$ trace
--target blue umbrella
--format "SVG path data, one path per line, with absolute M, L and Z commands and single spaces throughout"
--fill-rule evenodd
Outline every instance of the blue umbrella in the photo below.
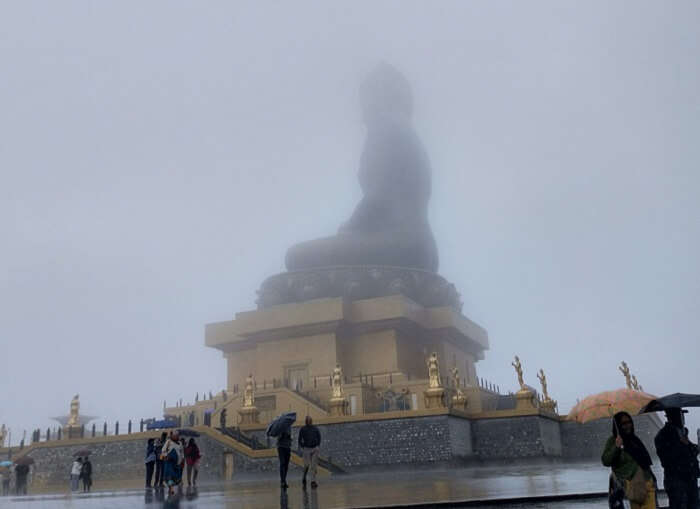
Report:
M 266 431 L 267 436 L 277 437 L 281 435 L 285 431 L 291 435 L 291 427 L 296 420 L 296 412 L 288 412 L 282 414 L 271 421 Z
M 5 461 L 0 461 L 0 467 L 8 467 L 12 465 L 13 464 L 11 461 L 3 460 Z
M 159 429 L 168 428 L 174 428 L 178 425 L 176 421 L 170 420 L 165 419 L 163 420 L 159 420 L 151 422 L 147 425 L 147 430 Z

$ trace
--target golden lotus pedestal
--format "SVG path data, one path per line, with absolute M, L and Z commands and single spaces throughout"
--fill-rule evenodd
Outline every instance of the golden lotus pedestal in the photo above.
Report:
M 533 392 L 526 390 L 521 390 L 516 393 L 516 410 L 536 410 L 535 400 L 535 396 Z
M 462 395 L 461 396 L 457 395 L 456 395 L 454 396 L 453 396 L 451 401 L 452 405 L 452 409 L 453 408 L 460 411 L 466 411 L 468 401 L 467 398 Z
M 333 398 L 329 400 L 329 416 L 334 417 L 345 416 L 347 413 L 348 401 L 344 398 Z
M 441 408 L 445 406 L 444 401 L 444 388 L 440 387 L 428 388 L 424 393 L 425 401 L 425 407 L 429 409 L 434 408 Z
M 64 439 L 73 439 L 82 438 L 82 427 L 77 425 L 65 425 L 62 431 Z
M 240 417 L 240 424 L 255 424 L 259 422 L 259 416 L 260 412 L 257 408 L 253 406 L 254 407 L 242 407 L 238 410 Z

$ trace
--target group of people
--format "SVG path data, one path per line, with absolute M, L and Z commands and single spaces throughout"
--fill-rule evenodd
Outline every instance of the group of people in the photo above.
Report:
M 146 488 L 168 486 L 169 494 L 173 494 L 176 486 L 181 486 L 184 472 L 186 467 L 188 486 L 196 486 L 200 462 L 202 455 L 193 437 L 187 443 L 185 438 L 181 438 L 178 430 L 172 430 L 169 435 L 164 431 L 158 439 L 148 439 L 145 456 L 146 474 Z M 152 479 L 155 472 L 155 479 L 152 486 Z
M 83 457 L 79 457 L 75 459 L 71 467 L 70 478 L 70 487 L 73 492 L 78 491 L 80 482 L 82 481 L 83 492 L 89 492 L 92 485 L 92 464 L 87 456 Z
M 29 465 L 23 464 L 15 465 L 10 468 L 6 468 L 0 469 L 0 483 L 2 490 L 2 496 L 9 496 L 11 493 L 11 483 L 14 476 L 14 493 L 18 495 L 27 495 L 27 486 L 30 473 L 30 469 Z
M 618 412 L 613 418 L 612 436 L 607 440 L 602 456 L 602 463 L 612 469 L 609 494 L 609 505 L 611 509 L 623 509 L 624 499 L 628 500 L 632 509 L 656 509 L 657 505 L 656 499 L 657 481 L 651 469 L 652 462 L 651 457 L 642 441 L 635 433 L 632 417 L 626 412 Z M 664 472 L 663 485 L 669 500 L 669 509 L 700 509 L 698 489 L 698 479 L 700 475 L 700 466 L 698 460 L 699 449 L 697 444 L 692 443 L 689 439 L 683 416 L 684 410 L 677 408 L 671 408 L 666 411 L 667 422 L 655 437 L 654 444 Z
M 305 425 L 299 430 L 298 441 L 298 446 L 302 452 L 304 464 L 304 468 L 302 480 L 302 487 L 306 490 L 307 482 L 307 474 L 310 474 L 310 485 L 312 489 L 317 488 L 316 476 L 321 442 L 321 437 L 320 430 L 314 425 L 311 417 L 307 416 L 305 420 Z M 278 454 L 281 485 L 283 490 L 287 489 L 288 485 L 286 481 L 291 454 L 292 437 L 291 436 L 291 429 L 285 429 L 277 437 L 277 448 Z

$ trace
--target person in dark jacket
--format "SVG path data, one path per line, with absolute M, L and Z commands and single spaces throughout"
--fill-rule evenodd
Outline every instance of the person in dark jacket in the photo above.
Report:
M 163 445 L 164 445 L 167 439 L 167 433 L 163 432 L 158 440 L 154 443 L 154 450 L 156 458 L 155 469 L 155 478 L 154 487 L 164 487 L 164 482 L 163 468 L 164 462 L 162 458 L 161 459 Z
M 277 448 L 280 465 L 280 477 L 282 490 L 288 488 L 286 480 L 291 454 L 291 443 L 292 445 L 291 429 L 287 429 L 282 432 L 277 439 Z
M 145 484 L 145 488 L 151 488 L 151 484 L 153 476 L 156 461 L 155 444 L 154 445 L 155 439 L 151 438 L 147 440 L 147 446 L 145 454 L 146 479 Z
M 304 471 L 302 481 L 303 488 L 306 488 L 306 483 L 307 473 L 310 472 L 311 488 L 314 489 L 317 487 L 316 476 L 321 440 L 321 435 L 319 430 L 313 423 L 311 416 L 306 416 L 305 425 L 300 429 L 298 439 L 299 448 L 301 449 L 304 461 Z
M 679 408 L 666 409 L 667 422 L 655 437 L 655 446 L 664 470 L 664 487 L 668 496 L 670 509 L 699 509 L 697 480 L 700 475 L 700 469 L 698 465 L 698 446 L 689 441 L 684 424 L 683 411 Z
M 646 496 L 643 502 L 630 502 L 631 509 L 656 509 L 656 499 L 655 480 L 651 468 L 652 460 L 645 446 L 634 432 L 634 424 L 630 415 L 626 412 L 618 412 L 613 418 L 612 436 L 606 442 L 601 458 L 603 465 L 611 467 L 615 482 L 622 484 L 626 481 L 638 480 L 640 475 L 643 487 L 646 491 Z M 615 507 L 614 502 L 619 508 L 619 500 L 609 500 L 610 506 Z M 615 496 L 614 491 L 611 496 Z
M 92 465 L 88 457 L 85 457 L 82 464 L 80 475 L 80 479 L 82 480 L 83 488 L 83 492 L 89 492 L 91 488 L 92 482 Z

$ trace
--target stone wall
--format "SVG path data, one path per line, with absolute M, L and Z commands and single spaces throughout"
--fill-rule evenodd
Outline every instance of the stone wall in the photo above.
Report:
M 322 435 L 321 456 L 344 468 L 350 469 L 369 466 L 420 464 L 451 461 L 471 455 L 471 426 L 469 420 L 447 415 L 390 419 L 383 420 L 350 422 L 334 424 L 322 424 L 318 426 Z M 263 430 L 250 433 L 265 443 L 266 438 Z M 298 428 L 293 428 L 293 448 L 297 448 Z
M 558 421 L 540 416 L 526 416 L 519 417 L 484 419 L 477 420 L 472 423 L 473 442 L 475 456 L 481 460 L 510 459 L 515 459 L 552 456 L 560 456 L 562 448 Z

